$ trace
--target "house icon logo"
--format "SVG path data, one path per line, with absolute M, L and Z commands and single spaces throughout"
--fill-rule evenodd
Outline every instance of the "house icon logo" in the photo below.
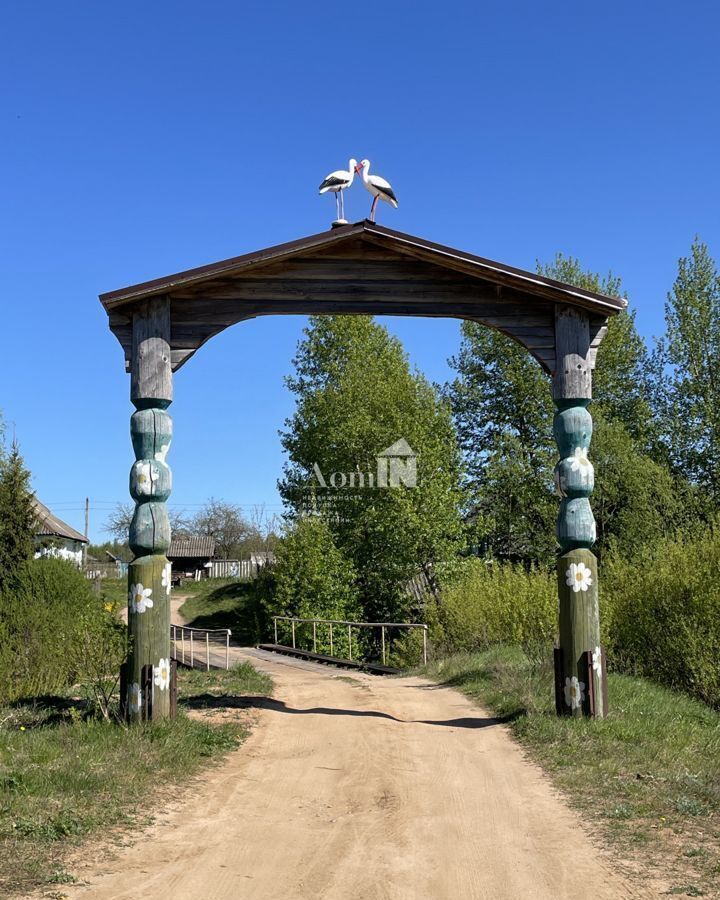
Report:
M 411 487 L 417 487 L 417 456 L 407 442 L 401 438 L 376 455 L 376 471 L 333 472 L 326 480 L 317 461 L 313 465 L 314 475 L 321 488 L 360 489 Z
M 417 487 L 417 456 L 405 439 L 401 438 L 377 455 L 377 487 L 399 487 L 403 485 L 407 487 Z

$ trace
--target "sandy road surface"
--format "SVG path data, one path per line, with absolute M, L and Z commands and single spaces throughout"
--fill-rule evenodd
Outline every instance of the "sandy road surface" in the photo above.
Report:
M 62 889 L 69 898 L 180 900 L 304 900 L 309 897 L 330 900 L 565 900 L 647 897 L 599 862 L 578 818 L 556 797 L 544 776 L 525 759 L 504 728 L 456 692 L 419 679 L 391 679 L 340 672 L 251 650 L 236 650 L 236 658 L 248 658 L 275 678 L 275 698 L 260 702 L 259 723 L 246 744 L 204 778 L 201 787 L 140 836 L 133 846 L 71 870 L 88 884 Z

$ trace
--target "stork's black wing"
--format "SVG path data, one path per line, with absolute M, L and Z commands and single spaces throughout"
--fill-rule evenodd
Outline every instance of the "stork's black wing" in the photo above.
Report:
M 389 198 L 396 203 L 398 203 L 397 199 L 390 185 L 384 186 L 377 186 L 377 189 L 383 194 Z
M 325 189 L 332 187 L 342 187 L 346 186 L 348 182 L 348 178 L 339 178 L 335 176 L 329 176 L 323 181 L 319 187 L 319 191 Z

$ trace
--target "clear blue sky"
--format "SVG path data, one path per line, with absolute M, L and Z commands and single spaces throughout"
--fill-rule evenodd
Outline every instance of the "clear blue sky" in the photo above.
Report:
M 353 155 L 372 159 L 374 171 L 390 179 L 400 200 L 399 211 L 383 206 L 377 219 L 383 224 L 528 269 L 562 249 L 593 269 L 621 274 L 644 336 L 660 333 L 665 295 L 696 232 L 720 255 L 719 7 L 714 2 L 625 2 L 383 3 L 92 2 L 4 4 L 0 19 L 0 271 L 3 318 L 0 407 L 18 437 L 40 498 L 78 528 L 85 495 L 92 499 L 91 535 L 99 539 L 107 506 L 128 498 L 130 402 L 120 347 L 109 331 L 97 293 L 323 230 L 334 216 L 333 199 L 315 194 L 319 180 Z M 304 322 L 298 316 L 243 323 L 213 339 L 176 376 L 173 503 L 191 509 L 210 495 L 279 509 L 275 483 L 283 463 L 277 432 L 293 405 L 282 384 Z M 416 363 L 432 380 L 444 380 L 460 338 L 457 321 L 387 320 Z M 364 218 L 370 197 L 358 185 L 346 196 L 349 219 Z

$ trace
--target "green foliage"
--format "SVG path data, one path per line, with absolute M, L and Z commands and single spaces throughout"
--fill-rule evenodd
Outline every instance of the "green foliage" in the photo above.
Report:
M 720 529 L 717 526 L 659 540 L 653 545 L 644 547 L 634 558 L 610 557 L 603 568 L 604 625 L 614 665 L 622 670 L 644 675 L 673 688 L 684 691 L 720 708 L 720 585 L 717 574 L 720 569 Z
M 443 566 L 455 558 L 463 538 L 460 518 L 459 457 L 449 410 L 423 376 L 411 372 L 400 343 L 369 317 L 313 317 L 294 361 L 295 375 L 287 381 L 297 400 L 297 409 L 281 439 L 289 457 L 280 490 L 295 520 L 310 512 L 323 518 L 332 533 L 334 544 L 355 569 L 359 601 L 363 617 L 372 620 L 406 618 L 412 604 L 405 589 L 409 580 L 422 568 L 435 589 Z M 417 455 L 417 487 L 368 487 L 368 474 L 377 474 L 377 454 L 403 438 Z M 334 472 L 352 476 L 356 486 L 333 487 L 330 481 Z M 328 487 L 323 487 L 316 474 L 316 463 Z
M 716 577 L 720 566 L 720 527 L 696 527 L 685 532 L 658 537 L 652 545 L 640 539 L 631 543 L 632 519 L 622 526 L 628 529 L 628 541 L 622 549 L 635 548 L 632 558 L 613 551 L 605 557 L 601 574 L 601 625 L 611 667 L 616 671 L 645 676 L 720 708 L 720 583 Z M 455 581 L 445 589 L 441 603 L 427 610 L 435 652 L 450 654 L 460 651 L 475 651 L 502 644 L 521 646 L 532 659 L 544 657 L 555 636 L 557 617 L 556 582 L 554 572 L 478 560 L 467 560 Z M 658 498 L 648 497 L 648 515 L 659 515 Z M 617 516 L 624 517 L 628 512 L 618 507 Z
M 595 424 L 592 448 L 592 457 L 597 475 L 596 486 L 591 501 L 597 525 L 598 539 L 593 551 L 603 560 L 607 552 L 614 548 L 626 555 L 635 554 L 648 542 L 671 534 L 686 517 L 687 488 L 665 466 L 641 451 L 622 423 L 598 417 Z
M 16 584 L 19 572 L 27 561 L 33 557 L 36 518 L 30 486 L 30 472 L 25 468 L 17 443 L 13 443 L 10 454 L 2 460 L 0 467 L 0 592 Z
M 464 321 L 461 327 L 463 340 L 459 355 L 449 361 L 459 374 L 448 389 L 460 446 L 466 458 L 470 517 L 474 521 L 476 538 L 487 551 L 501 559 L 520 560 L 550 560 L 554 551 L 554 526 L 558 504 L 551 494 L 552 472 L 556 454 L 552 437 L 552 404 L 548 380 L 535 360 L 521 347 L 509 338 L 474 322 Z
M 496 558 L 550 566 L 555 555 L 554 529 L 558 503 L 552 492 L 553 470 L 557 455 L 552 435 L 553 407 L 548 377 L 524 349 L 507 337 L 476 323 L 462 323 L 463 341 L 459 355 L 450 362 L 459 375 L 448 388 L 460 442 L 467 461 L 471 509 L 482 548 Z M 687 492 L 681 482 L 671 476 L 657 451 L 657 428 L 650 405 L 651 386 L 648 353 L 636 329 L 633 316 L 624 312 L 610 319 L 607 332 L 598 352 L 591 411 L 596 424 L 591 451 L 597 474 L 597 489 L 591 500 L 598 525 L 597 554 L 602 555 L 608 547 L 627 541 L 633 547 L 647 539 L 654 539 L 682 522 Z M 594 291 L 615 295 L 620 294 L 620 279 L 583 271 L 577 260 L 559 254 L 551 265 L 537 267 L 541 274 Z
M 69 563 L 60 559 L 43 558 L 24 563 L 17 572 L 14 586 L 6 588 L 0 595 L 0 702 L 39 695 L 57 690 L 75 681 L 95 682 L 97 677 L 114 675 L 123 655 L 113 613 L 105 609 L 103 599 L 94 594 L 88 581 Z
M 187 585 L 190 596 L 181 607 L 181 615 L 190 627 L 210 629 L 231 628 L 233 640 L 245 645 L 253 645 L 267 640 L 269 633 L 268 605 L 272 592 L 272 574 L 266 569 L 262 569 L 258 579 L 243 582 L 236 579 L 209 579 Z
M 522 646 L 533 657 L 544 656 L 553 643 L 557 628 L 557 586 L 555 574 L 535 569 L 528 569 L 516 564 L 471 559 L 466 561 L 460 574 L 444 592 L 442 601 L 437 607 L 437 627 L 433 629 L 433 639 L 447 652 L 485 650 L 491 645 L 504 643 Z
M 129 548 L 127 541 L 123 541 L 115 539 L 98 544 L 88 544 L 87 549 L 88 557 L 91 557 L 100 562 L 108 562 L 110 561 L 106 554 L 108 552 L 124 562 L 130 562 L 134 556 Z
M 648 352 L 643 340 L 636 330 L 634 310 L 610 317 L 606 334 L 598 350 L 593 380 L 593 415 L 621 424 L 641 449 L 646 449 L 654 428 L 650 399 L 651 389 Z M 620 296 L 622 292 L 621 279 L 610 272 L 605 276 L 583 269 L 579 260 L 558 253 L 552 263 L 545 265 L 538 262 L 537 269 L 540 274 L 588 290 L 610 296 Z
M 297 522 L 278 547 L 275 566 L 273 571 L 275 587 L 272 608 L 273 614 L 297 617 L 354 620 L 359 613 L 355 571 L 352 565 L 335 546 L 330 528 L 325 521 L 318 517 L 308 517 Z
M 666 338 L 660 343 L 658 354 L 660 363 L 665 369 L 664 376 L 659 379 L 657 402 L 663 422 L 667 452 L 676 470 L 702 489 L 708 499 L 708 506 L 716 508 L 720 495 L 720 379 L 717 372 L 717 361 L 720 356 L 720 276 L 705 244 L 696 238 L 692 245 L 690 256 L 679 260 L 678 275 L 666 304 Z

